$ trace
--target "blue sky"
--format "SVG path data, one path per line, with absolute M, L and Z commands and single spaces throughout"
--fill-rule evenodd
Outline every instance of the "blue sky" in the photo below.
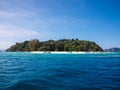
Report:
M 120 0 L 0 0 L 0 49 L 5 49 L 7 48 L 16 42 L 19 42 L 32 39 L 35 38 L 39 39 L 41 41 L 52 39 L 57 40 L 57 39 L 70 38 L 77 38 L 81 40 L 86 40 L 93 41 L 100 45 L 103 49 L 113 47 L 120 47 L 120 41 L 119 37 L 120 33 Z

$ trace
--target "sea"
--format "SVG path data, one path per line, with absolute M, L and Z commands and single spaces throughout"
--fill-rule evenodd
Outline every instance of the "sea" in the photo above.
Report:
M 120 90 L 120 53 L 115 52 L 109 53 L 95 53 L 75 54 L 52 54 L 48 53 L 44 54 L 37 53 L 23 52 L 0 52 L 0 90 Z

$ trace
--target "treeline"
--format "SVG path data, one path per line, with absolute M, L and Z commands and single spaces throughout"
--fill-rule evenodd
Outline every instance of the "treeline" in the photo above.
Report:
M 19 43 L 17 43 L 6 50 L 7 51 L 13 51 L 11 52 L 16 51 L 103 51 L 103 50 L 100 46 L 93 42 L 83 40 L 73 39 L 64 39 L 58 40 L 54 41 L 56 40 L 41 41 L 40 41 L 36 39 L 32 39 L 31 41 L 26 41 Z

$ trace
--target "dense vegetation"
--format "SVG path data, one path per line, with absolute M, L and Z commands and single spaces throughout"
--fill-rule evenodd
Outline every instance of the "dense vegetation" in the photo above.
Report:
M 32 39 L 31 41 L 26 41 L 19 43 L 17 43 L 6 50 L 7 51 L 103 51 L 103 49 L 95 43 L 93 42 L 83 40 L 73 39 L 63 39 L 55 41 L 53 40 L 44 41 L 40 42 L 40 41 L 36 39 Z

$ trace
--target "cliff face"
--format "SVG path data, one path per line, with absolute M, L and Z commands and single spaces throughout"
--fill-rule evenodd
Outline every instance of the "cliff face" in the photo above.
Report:
M 74 39 L 64 39 L 53 41 L 55 40 L 41 41 L 43 42 L 38 41 L 40 40 L 34 39 L 30 41 L 26 41 L 19 43 L 17 43 L 6 50 L 7 51 L 103 51 L 103 49 L 98 45 L 94 42 L 82 40 Z
M 103 50 L 106 52 L 120 52 L 120 48 L 110 48 L 108 49 Z

